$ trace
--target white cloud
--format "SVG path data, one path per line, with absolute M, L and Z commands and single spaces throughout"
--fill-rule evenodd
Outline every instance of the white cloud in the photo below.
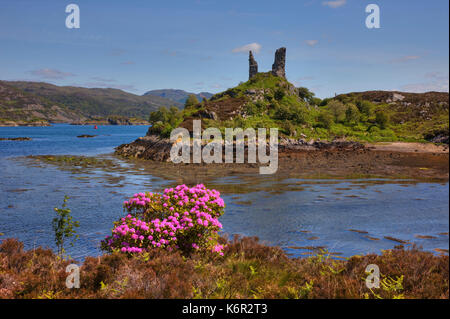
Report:
M 409 56 L 405 56 L 395 59 L 391 60 L 391 62 L 396 63 L 402 63 L 410 61 L 419 59 L 420 57 L 421 56 L 413 55 L 407 55 Z
M 334 1 L 325 1 L 321 3 L 325 6 L 327 6 L 333 8 L 337 8 L 342 6 L 346 4 L 347 1 L 345 0 L 336 0 Z
M 418 93 L 428 92 L 432 91 L 445 92 L 449 92 L 449 83 L 447 79 L 446 83 L 442 82 L 442 83 L 435 82 L 423 83 L 418 83 L 408 84 L 401 87 L 401 90 L 404 91 Z
M 432 72 L 425 74 L 425 78 L 429 80 L 421 83 L 414 83 L 403 85 L 400 90 L 411 92 L 419 93 L 432 91 L 445 92 L 449 92 L 449 79 L 448 75 L 444 75 L 439 72 Z
M 313 47 L 314 46 L 318 43 L 318 40 L 306 40 L 305 43 L 309 46 Z
M 114 82 L 117 80 L 113 79 L 98 77 L 91 77 L 91 79 L 99 82 Z
M 258 43 L 252 43 L 239 47 L 235 48 L 231 51 L 234 53 L 246 52 L 251 51 L 255 53 L 259 53 L 262 47 L 263 46 Z
M 447 80 L 447 82 L 449 78 L 448 74 L 446 75 L 445 75 L 440 72 L 429 72 L 425 74 L 426 79 L 427 78 L 432 79 L 435 81 L 440 81 Z
M 63 79 L 68 77 L 75 76 L 76 75 L 69 72 L 64 72 L 56 69 L 44 68 L 42 69 L 35 70 L 28 72 L 31 74 L 42 78 L 53 79 Z
M 210 84 L 210 88 L 215 89 L 219 89 L 223 87 L 223 85 L 221 84 L 215 83 L 211 85 Z

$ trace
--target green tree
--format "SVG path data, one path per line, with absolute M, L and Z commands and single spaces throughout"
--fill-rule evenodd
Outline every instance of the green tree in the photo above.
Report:
M 291 114 L 288 106 L 283 104 L 274 104 L 275 108 L 275 112 L 274 114 L 276 119 L 283 120 L 290 120 L 290 116 Z
M 333 123 L 334 123 L 333 119 L 333 115 L 328 112 L 324 111 L 323 111 L 318 115 L 317 122 L 317 126 L 320 127 L 327 129 L 330 129 Z
M 346 120 L 347 123 L 351 124 L 355 124 L 359 122 L 360 118 L 360 114 L 359 110 L 356 105 L 352 104 L 348 104 L 345 114 Z
M 312 104 L 315 94 L 305 87 L 300 87 L 296 89 L 298 90 L 297 91 L 299 96 L 302 100 L 307 102 L 311 104 Z
M 328 102 L 327 106 L 329 110 L 334 117 L 334 121 L 337 122 L 343 122 L 345 119 L 345 115 L 346 107 L 342 102 L 335 100 L 331 100 L 333 101 Z
M 389 122 L 389 117 L 387 113 L 381 110 L 377 112 L 376 111 L 376 116 L 375 121 L 377 124 L 381 129 L 385 129 L 387 126 Z
M 371 116 L 373 111 L 374 106 L 371 102 L 363 100 L 361 101 L 362 100 L 358 101 L 357 100 L 356 104 L 358 108 L 361 113 L 367 115 L 367 116 Z
M 329 98 L 325 98 L 320 102 L 319 106 L 326 106 L 331 99 Z
M 158 122 L 166 123 L 168 121 L 169 115 L 169 111 L 165 106 L 161 107 L 156 111 L 150 113 L 149 122 L 153 125 L 157 123 Z
M 176 127 L 182 119 L 182 113 L 177 107 L 173 106 L 172 106 L 169 111 L 169 115 L 168 122 L 172 127 Z
M 190 94 L 187 99 L 185 103 L 185 108 L 189 108 L 190 107 L 198 104 L 199 102 L 197 98 L 194 94 Z
M 62 208 L 54 208 L 55 212 L 57 213 L 57 217 L 53 218 L 52 223 L 52 227 L 54 232 L 55 238 L 55 242 L 58 252 L 58 254 L 61 258 L 65 251 L 64 246 L 67 239 L 72 238 L 71 245 L 73 247 L 74 243 L 79 237 L 76 233 L 75 228 L 79 227 L 79 221 L 74 221 L 71 215 L 71 210 L 67 206 L 68 196 L 65 196 L 63 203 Z
M 278 101 L 282 100 L 285 95 L 285 91 L 284 93 L 283 89 L 280 88 L 276 90 L 274 94 L 275 99 Z
M 313 97 L 309 102 L 309 104 L 319 106 L 322 102 L 322 100 L 321 99 L 317 97 Z

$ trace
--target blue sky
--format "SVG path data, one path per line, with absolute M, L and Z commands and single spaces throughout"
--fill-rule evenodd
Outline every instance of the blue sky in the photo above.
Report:
M 257 49 L 255 56 L 261 72 L 270 70 L 276 48 L 283 46 L 287 48 L 286 72 L 288 80 L 299 86 L 306 86 L 322 98 L 345 92 L 381 89 L 420 92 L 433 90 L 449 91 L 449 4 L 447 0 L 420 1 L 408 0 L 297 0 L 293 1 L 207 0 L 162 1 L 144 0 L 110 1 L 90 0 L 51 0 L 10 1 L 0 0 L 0 80 L 43 81 L 60 85 L 71 85 L 89 87 L 112 87 L 138 94 L 154 89 L 175 88 L 194 92 L 207 91 L 217 93 L 248 79 L 248 54 L 245 49 L 248 44 Z M 367 29 L 365 8 L 370 2 L 380 6 L 381 29 Z M 81 21 L 79 29 L 67 29 L 65 7 L 72 2 L 80 7 Z

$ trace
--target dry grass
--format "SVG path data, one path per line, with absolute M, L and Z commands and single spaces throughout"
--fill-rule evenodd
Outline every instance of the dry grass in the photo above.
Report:
M 264 246 L 255 238 L 246 237 L 230 240 L 224 257 L 205 255 L 182 256 L 178 253 L 158 252 L 130 259 L 122 254 L 114 254 L 86 258 L 81 268 L 81 286 L 78 290 L 65 288 L 66 273 L 65 268 L 71 261 L 61 260 L 50 250 L 40 248 L 33 250 L 23 251 L 23 244 L 13 239 L 5 239 L 0 246 L 0 298 L 449 298 L 449 263 L 448 256 L 438 256 L 415 249 L 403 250 L 399 249 L 386 251 L 381 255 L 356 256 L 343 260 L 332 259 L 324 253 L 307 258 L 294 259 L 288 258 L 280 248 Z M 365 286 L 365 269 L 368 264 L 378 264 L 382 275 L 382 288 L 371 291 Z

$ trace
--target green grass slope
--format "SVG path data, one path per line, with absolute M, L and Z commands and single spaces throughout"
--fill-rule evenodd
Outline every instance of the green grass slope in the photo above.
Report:
M 257 128 L 262 127 L 267 128 L 276 127 L 280 129 L 281 136 L 293 138 L 315 139 L 319 138 L 329 140 L 336 138 L 343 138 L 350 140 L 375 142 L 382 141 L 422 141 L 431 140 L 438 135 L 448 136 L 449 116 L 448 93 L 437 92 L 419 93 L 410 93 L 387 91 L 373 91 L 345 94 L 329 99 L 322 100 L 314 97 L 314 94 L 305 88 L 297 88 L 285 79 L 274 76 L 270 73 L 259 73 L 248 81 L 211 97 L 210 100 L 188 107 L 183 110 L 163 108 L 151 114 L 150 121 L 153 125 L 149 133 L 169 136 L 172 129 L 179 126 L 192 129 L 192 120 L 201 118 L 203 127 L 217 127 L 223 130 L 227 127 Z

